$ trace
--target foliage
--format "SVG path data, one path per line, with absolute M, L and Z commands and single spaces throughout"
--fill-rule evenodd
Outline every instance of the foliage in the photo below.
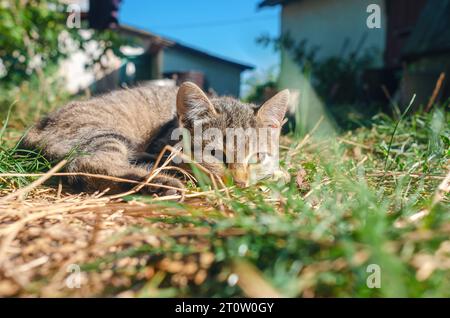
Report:
M 265 73 L 259 74 L 254 72 L 253 76 L 248 79 L 245 84 L 250 88 L 248 93 L 246 97 L 245 96 L 245 101 L 250 103 L 261 104 L 271 97 L 276 90 L 277 87 L 275 71 L 272 68 Z
M 83 51 L 91 55 L 86 68 L 102 67 L 102 57 L 110 50 L 117 56 L 121 57 L 120 46 L 124 42 L 118 35 L 111 31 L 99 32 L 85 29 L 69 28 L 67 24 L 68 17 L 67 6 L 58 0 L 15 0 L 11 1 L 0 1 L 0 66 L 0 111 L 4 114 L 13 103 L 15 107 L 12 124 L 18 131 L 22 130 L 54 107 L 62 104 L 68 100 L 69 94 L 65 92 L 63 83 L 60 76 L 60 61 L 76 51 Z M 92 53 L 93 43 L 98 48 Z
M 46 64 L 57 60 L 65 54 L 58 49 L 59 43 L 59 36 L 66 28 L 65 22 L 66 18 L 60 4 L 55 10 L 50 10 L 51 5 L 57 6 L 58 1 L 53 0 L 35 1 L 25 1 L 13 0 L 0 2 L 0 33 L 2 36 L 0 39 L 0 58 L 5 68 L 5 73 L 3 76 L 3 80 L 10 85 L 18 85 L 26 78 L 30 76 L 39 69 L 41 63 Z M 41 68 L 45 68 L 44 64 Z
M 79 49 L 83 50 L 94 41 L 100 42 L 101 51 L 92 63 L 97 63 L 107 50 L 111 49 L 120 56 L 117 43 L 120 43 L 118 37 L 111 32 L 85 32 L 81 34 L 77 28 L 69 28 L 67 24 L 68 16 L 67 7 L 58 0 L 14 0 L 0 2 L 0 40 L 0 57 L 4 70 L 2 76 L 2 85 L 9 87 L 14 87 L 36 75 L 42 80 L 46 70 L 59 62 L 62 58 L 66 57 L 72 52 Z

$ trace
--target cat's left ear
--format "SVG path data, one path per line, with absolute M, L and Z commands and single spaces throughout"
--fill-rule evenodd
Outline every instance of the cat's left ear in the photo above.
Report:
M 177 112 L 180 120 L 186 124 L 202 119 L 206 117 L 212 116 L 217 114 L 214 108 L 209 99 L 203 91 L 195 84 L 191 82 L 184 82 L 180 87 L 177 96 Z
M 285 89 L 274 96 L 263 104 L 257 113 L 257 119 L 260 125 L 264 127 L 277 128 L 281 128 L 285 114 L 286 114 L 290 96 L 289 90 Z

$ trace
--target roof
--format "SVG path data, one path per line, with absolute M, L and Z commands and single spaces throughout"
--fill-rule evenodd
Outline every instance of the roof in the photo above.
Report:
M 403 50 L 403 58 L 412 59 L 426 55 L 438 53 L 449 52 L 450 50 L 450 0 L 429 0 L 418 20 L 417 24 L 407 42 Z
M 220 57 L 214 54 L 212 54 L 203 50 L 198 49 L 191 46 L 187 46 L 187 45 L 177 42 L 172 46 L 176 49 L 182 50 L 191 53 L 202 56 L 203 57 L 211 59 L 228 64 L 232 65 L 243 70 L 249 70 L 254 69 L 254 66 L 231 60 L 232 59 Z
M 123 33 L 133 35 L 144 38 L 149 39 L 154 43 L 158 44 L 164 47 L 173 48 L 185 51 L 194 54 L 199 55 L 206 58 L 211 59 L 227 64 L 231 65 L 240 69 L 243 71 L 246 70 L 254 69 L 254 66 L 235 61 L 228 58 L 221 57 L 216 55 L 194 47 L 172 40 L 167 39 L 146 30 L 145 30 L 127 25 L 121 24 L 118 29 Z
M 264 0 L 257 6 L 260 8 L 271 6 L 282 5 L 289 3 L 287 2 L 299 1 L 297 0 Z
M 121 33 L 124 34 L 131 35 L 144 38 L 146 39 L 150 39 L 153 43 L 155 43 L 159 44 L 163 46 L 169 46 L 174 44 L 174 42 L 163 38 L 160 36 L 151 32 L 131 26 L 123 24 L 120 24 L 118 28 Z

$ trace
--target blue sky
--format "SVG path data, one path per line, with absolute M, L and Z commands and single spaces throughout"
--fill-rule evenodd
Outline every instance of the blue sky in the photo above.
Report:
M 269 48 L 264 48 L 256 44 L 255 39 L 262 34 L 270 34 L 274 36 L 279 35 L 279 8 L 266 8 L 262 10 L 257 9 L 257 4 L 262 0 L 123 0 L 121 5 L 120 18 L 121 22 L 146 29 L 153 32 L 220 56 L 250 64 L 256 66 L 258 72 L 263 72 L 278 64 L 279 56 Z

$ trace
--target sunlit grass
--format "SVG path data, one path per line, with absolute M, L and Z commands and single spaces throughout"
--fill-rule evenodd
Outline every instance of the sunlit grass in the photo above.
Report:
M 164 215 L 148 217 L 137 225 L 132 225 L 103 242 L 100 255 L 88 257 L 80 267 L 87 276 L 86 288 L 79 290 L 65 290 L 64 295 L 122 295 L 139 297 L 186 296 L 224 297 L 277 295 L 291 297 L 450 297 L 449 243 L 450 228 L 449 193 L 436 200 L 437 189 L 447 174 L 450 144 L 449 117 L 440 109 L 429 114 L 413 114 L 400 120 L 383 115 L 374 117 L 370 126 L 347 132 L 335 138 L 322 139 L 287 136 L 283 137 L 282 168 L 292 176 L 289 182 L 268 182 L 246 189 L 231 188 L 228 196 L 221 192 L 181 203 L 169 202 L 156 202 L 151 198 L 137 195 L 126 197 L 125 201 L 141 202 L 150 209 L 164 211 Z M 3 143 L 0 150 L 0 172 L 41 172 L 51 166 L 37 154 L 26 153 Z M 371 263 L 381 268 L 381 288 L 369 288 L 367 283 Z M 32 288 L 23 288 L 22 294 L 41 295 L 47 278 L 36 276 Z M 4 190 L 26 185 L 31 179 L 6 179 L 0 183 Z M 135 243 L 122 243 L 130 237 L 137 237 Z M 207 184 L 197 191 L 207 190 Z

